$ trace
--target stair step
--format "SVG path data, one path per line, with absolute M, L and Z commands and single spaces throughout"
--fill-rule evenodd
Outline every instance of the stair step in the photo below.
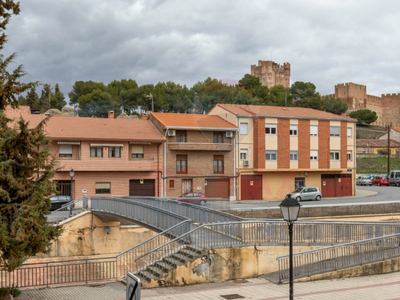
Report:
M 178 253 L 183 255 L 191 259 L 193 259 L 201 256 L 201 254 L 195 251 L 193 251 L 189 249 L 181 249 Z
M 189 257 L 182 254 L 176 253 L 174 254 L 173 254 L 169 257 L 173 257 L 171 258 L 178 260 L 183 263 L 184 263 L 189 260 L 191 259 Z
M 158 261 L 153 264 L 157 266 L 157 267 L 162 268 L 164 270 L 169 271 L 175 269 L 175 266 L 174 266 L 162 261 Z
M 142 274 L 140 273 L 142 272 L 137 272 L 139 273 L 134 274 L 139 277 L 141 281 L 145 283 L 149 283 L 151 282 L 151 278 L 149 278 L 145 276 Z
M 164 261 L 169 264 L 175 267 L 173 268 L 175 268 L 179 265 L 183 265 L 184 263 L 179 260 L 174 258 L 170 256 L 168 257 L 163 258 L 163 262 Z
M 188 246 L 185 246 L 184 250 L 188 250 L 199 254 L 200 256 L 202 253 L 202 251 L 191 246 L 187 245 Z
M 147 270 L 156 276 L 162 277 L 163 273 L 167 273 L 168 272 L 163 269 L 165 268 L 162 268 L 154 264 L 153 264 L 149 266 L 148 265 Z
M 157 280 L 161 277 L 159 276 L 158 276 L 152 273 L 147 270 L 140 270 L 142 271 L 137 272 L 150 280 L 152 279 Z

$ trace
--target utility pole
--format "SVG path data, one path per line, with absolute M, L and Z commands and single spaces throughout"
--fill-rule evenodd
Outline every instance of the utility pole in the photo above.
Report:
M 392 125 L 393 124 L 391 124 L 387 126 L 388 132 L 388 160 L 387 171 L 388 175 L 390 171 L 390 158 L 391 154 L 390 143 L 390 133 Z

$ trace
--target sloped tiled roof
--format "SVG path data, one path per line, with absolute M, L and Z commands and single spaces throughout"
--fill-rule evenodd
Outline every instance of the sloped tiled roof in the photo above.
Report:
M 109 118 L 90 118 L 78 117 L 52 116 L 47 122 L 44 127 L 45 135 L 51 139 L 70 139 L 87 140 L 110 141 L 136 141 L 161 142 L 165 140 L 163 136 L 150 121 L 146 120 L 117 119 Z M 43 115 L 25 115 L 21 115 L 25 121 L 29 121 L 29 127 L 31 128 L 35 126 L 44 119 Z M 21 114 L 13 114 L 6 117 L 14 120 L 14 125 L 20 118 Z
M 348 117 L 334 114 L 322 111 L 309 108 L 295 107 L 268 106 L 254 105 L 248 105 L 226 104 L 217 104 L 217 106 L 223 108 L 232 113 L 236 115 L 253 116 L 259 115 L 260 116 L 278 117 L 297 118 L 320 119 L 339 120 L 356 122 L 358 120 Z
M 229 122 L 218 116 L 214 115 L 187 114 L 169 113 L 154 113 L 154 112 L 150 114 L 163 125 L 166 127 L 175 128 L 173 127 L 192 128 L 210 128 L 232 129 L 236 129 L 237 127 Z
M 398 127 L 392 127 L 392 129 L 398 132 L 400 132 L 400 128 Z
M 387 147 L 388 145 L 387 139 L 356 139 L 356 146 L 359 147 L 368 147 L 372 148 L 377 147 Z M 392 139 L 390 141 L 390 147 L 400 147 L 400 143 Z

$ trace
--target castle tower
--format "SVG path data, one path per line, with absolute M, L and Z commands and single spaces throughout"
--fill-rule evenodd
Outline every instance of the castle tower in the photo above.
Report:
M 251 75 L 259 78 L 261 84 L 270 88 L 277 85 L 281 85 L 286 88 L 290 88 L 290 64 L 285 62 L 282 66 L 272 61 L 265 61 L 259 60 L 258 65 L 251 65 Z

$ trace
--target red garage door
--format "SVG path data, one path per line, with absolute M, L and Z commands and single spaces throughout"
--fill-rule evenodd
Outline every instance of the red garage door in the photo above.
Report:
M 129 191 L 129 195 L 132 196 L 155 196 L 155 180 L 153 179 L 147 179 L 143 180 L 130 180 Z
M 205 193 L 206 197 L 215 198 L 221 198 L 228 199 L 229 197 L 229 178 L 225 178 L 227 179 L 206 179 L 207 184 L 205 189 Z
M 350 174 L 321 174 L 321 192 L 323 197 L 343 197 L 352 195 L 352 179 Z
M 262 175 L 245 175 L 241 176 L 241 200 L 245 200 L 262 199 Z

